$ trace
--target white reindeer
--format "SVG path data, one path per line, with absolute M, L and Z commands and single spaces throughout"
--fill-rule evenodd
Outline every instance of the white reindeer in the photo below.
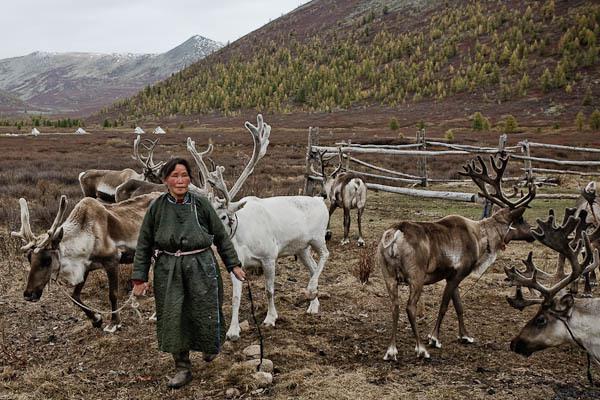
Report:
M 222 197 L 218 198 L 213 197 L 212 202 L 229 234 L 244 267 L 258 266 L 263 268 L 268 306 L 267 315 L 263 323 L 273 327 L 278 317 L 274 301 L 274 284 L 277 258 L 295 254 L 310 271 L 310 279 L 307 289 L 307 297 L 311 300 L 307 313 L 319 313 L 319 301 L 317 297 L 318 280 L 329 255 L 325 239 L 328 216 L 327 208 L 322 198 L 302 196 L 285 196 L 266 198 L 246 197 L 236 202 L 231 201 L 238 192 L 260 158 L 264 156 L 269 142 L 270 126 L 264 123 L 260 114 L 257 118 L 258 127 L 246 122 L 246 128 L 251 132 L 254 142 L 253 156 L 231 190 L 227 188 L 222 175 L 224 168 L 220 165 L 215 171 L 209 172 L 200 154 L 196 151 L 194 142 L 188 139 L 188 149 L 195 159 L 202 174 L 206 176 L 204 180 L 210 182 Z M 243 284 L 232 276 L 233 297 L 232 304 L 232 320 L 226 336 L 232 340 L 238 340 L 240 335 L 239 310 Z M 320 256 L 317 264 L 311 254 L 311 248 Z

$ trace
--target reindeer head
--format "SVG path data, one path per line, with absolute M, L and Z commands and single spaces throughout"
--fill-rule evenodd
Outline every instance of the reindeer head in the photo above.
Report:
M 25 300 L 34 302 L 40 299 L 44 289 L 51 277 L 53 273 L 58 273 L 60 266 L 60 252 L 59 245 L 63 236 L 63 229 L 60 225 L 66 211 L 67 200 L 64 194 L 60 199 L 59 209 L 51 228 L 44 234 L 37 236 L 33 234 L 30 226 L 30 222 L 28 206 L 26 200 L 22 198 L 19 201 L 21 212 L 21 230 L 18 232 L 11 232 L 12 236 L 20 237 L 25 244 L 21 249 L 26 255 L 30 264 L 30 270 L 28 276 L 27 286 L 24 292 L 24 296 Z
M 149 144 L 141 143 L 141 137 L 139 134 L 134 142 L 134 152 L 132 157 L 140 162 L 142 166 L 142 172 L 145 181 L 161 184 L 162 182 L 159 176 L 159 172 L 164 164 L 163 160 L 157 164 L 153 162 L 153 155 L 155 147 L 159 140 L 157 139 L 153 141 L 149 139 L 144 140 Z M 147 157 L 140 153 L 139 148 L 140 143 L 148 152 Z
M 319 195 L 324 198 L 331 200 L 334 184 L 337 177 L 344 173 L 342 165 L 343 165 L 343 154 L 341 148 L 340 148 L 337 156 L 338 160 L 338 164 L 335 168 L 333 172 L 329 174 L 326 173 L 325 169 L 329 161 L 337 157 L 334 155 L 326 156 L 327 152 L 326 151 L 318 152 L 318 154 L 321 172 L 317 173 L 311 166 L 312 172 L 315 175 L 321 175 L 323 179 L 322 184 L 322 190 Z
M 568 260 L 572 268 L 571 273 L 549 288 L 538 281 L 540 270 L 534 265 L 531 251 L 527 259 L 522 261 L 526 267 L 526 271 L 519 271 L 514 266 L 510 268 L 505 267 L 505 272 L 512 284 L 531 288 L 541 292 L 542 298 L 536 299 L 525 299 L 519 290 L 514 298 L 506 298 L 512 306 L 519 309 L 536 304 L 542 304 L 537 314 L 529 321 L 521 331 L 511 342 L 511 350 L 523 355 L 528 356 L 537 351 L 562 344 L 570 339 L 566 322 L 571 316 L 575 302 L 572 295 L 562 290 L 582 275 L 590 272 L 599 266 L 598 250 L 592 250 L 590 236 L 595 240 L 600 234 L 599 229 L 589 236 L 586 232 L 585 214 L 575 217 L 575 209 L 567 209 L 562 225 L 556 227 L 555 222 L 554 210 L 550 210 L 547 221 L 537 220 L 539 226 L 531 232 L 539 242 L 561 254 Z M 579 259 L 583 253 L 583 260 Z M 573 239 L 569 238 L 573 234 Z
M 495 158 L 490 155 L 490 163 L 495 173 L 495 177 L 491 178 L 486 165 L 482 158 L 478 155 L 479 167 L 473 159 L 464 166 L 465 172 L 458 172 L 464 176 L 469 176 L 480 189 L 479 195 L 487 199 L 494 204 L 501 208 L 490 217 L 508 228 L 504 236 L 504 243 L 508 243 L 512 240 L 524 240 L 530 242 L 534 241 L 535 239 L 531 232 L 531 227 L 528 222 L 524 219 L 523 215 L 530 202 L 535 198 L 536 188 L 531 182 L 528 186 L 528 192 L 524 197 L 523 195 L 515 201 L 509 199 L 517 196 L 517 188 L 512 196 L 507 195 L 502 188 L 502 178 L 509 161 L 509 156 Z M 488 187 L 493 188 L 493 193 L 488 192 Z
M 258 113 L 256 126 L 247 121 L 245 126 L 252 136 L 254 145 L 252 156 L 239 178 L 236 181 L 231 190 L 228 189 L 223 177 L 223 171 L 226 169 L 222 166 L 217 166 L 210 172 L 202 157 L 212 153 L 212 147 L 211 143 L 205 152 L 200 153 L 196 150 L 194 141 L 188 138 L 187 147 L 197 164 L 200 172 L 200 176 L 203 183 L 203 188 L 221 220 L 230 233 L 233 232 L 235 221 L 235 213 L 245 206 L 246 202 L 232 202 L 231 200 L 237 195 L 245 181 L 252 173 L 256 164 L 265 155 L 269 142 L 269 138 L 271 129 L 270 125 L 264 123 L 262 115 Z

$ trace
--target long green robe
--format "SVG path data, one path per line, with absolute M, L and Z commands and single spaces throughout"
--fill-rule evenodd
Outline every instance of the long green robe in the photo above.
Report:
M 135 255 L 132 279 L 147 281 L 151 258 L 156 249 L 174 253 L 178 250 L 187 251 L 209 248 L 201 253 L 177 257 L 165 254 L 158 255 L 155 260 L 154 271 L 154 290 L 157 318 L 157 335 L 160 351 L 175 353 L 191 350 L 201 351 L 207 354 L 218 354 L 225 338 L 226 326 L 222 311 L 223 288 L 218 266 L 210 246 L 214 243 L 226 267 L 229 272 L 240 263 L 233 245 L 215 211 L 207 199 L 188 193 L 185 204 L 175 204 L 173 197 L 167 193 L 157 198 L 150 206 L 142 223 Z

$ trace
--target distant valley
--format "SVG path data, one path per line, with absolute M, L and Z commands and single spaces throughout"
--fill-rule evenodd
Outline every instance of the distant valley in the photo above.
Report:
M 38 114 L 73 115 L 81 116 L 93 112 L 118 100 L 135 94 L 145 87 L 166 78 L 221 48 L 221 43 L 196 35 L 180 45 L 163 54 L 130 54 L 66 53 L 52 53 L 36 52 L 23 56 L 0 60 L 0 115 Z

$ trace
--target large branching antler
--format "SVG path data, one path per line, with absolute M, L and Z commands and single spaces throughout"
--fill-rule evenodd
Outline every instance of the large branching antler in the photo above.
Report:
M 246 121 L 245 126 L 247 130 L 251 133 L 253 140 L 254 147 L 252 156 L 242 173 L 236 181 L 229 193 L 229 198 L 234 199 L 246 180 L 252 173 L 257 163 L 265 154 L 268 146 L 271 129 L 270 125 L 264 123 L 262 115 L 258 113 L 257 118 L 257 126 L 252 125 L 250 122 Z
M 211 191 L 209 180 L 210 171 L 205 162 L 203 157 L 207 157 L 213 152 L 213 146 L 210 142 L 206 150 L 200 153 L 196 150 L 195 143 L 189 136 L 187 142 L 187 148 L 190 153 L 194 159 L 199 169 L 202 186 L 202 190 L 208 193 Z
M 590 239 L 583 227 L 586 222 L 567 211 L 562 225 L 556 227 L 554 211 L 550 210 L 548 219 L 544 221 L 537 219 L 538 227 L 531 231 L 535 238 L 546 246 L 562 254 L 571 263 L 571 273 L 550 287 L 546 287 L 538 281 L 538 276 L 541 272 L 533 263 L 531 256 L 524 262 L 527 268 L 526 272 L 518 271 L 514 266 L 510 268 L 505 267 L 505 273 L 514 284 L 534 289 L 540 292 L 544 298 L 544 303 L 548 304 L 557 293 L 584 274 L 588 273 L 597 268 L 599 263 L 597 250 L 592 250 Z M 579 256 L 584 249 L 584 260 L 580 261 Z M 570 233 L 576 232 L 575 238 L 570 239 Z
M 510 156 L 502 157 L 498 157 L 498 161 L 492 156 L 490 156 L 490 163 L 495 173 L 494 179 L 489 175 L 487 167 L 481 156 L 477 156 L 477 160 L 479 161 L 480 167 L 476 164 L 475 160 L 471 160 L 464 166 L 465 172 L 459 172 L 460 175 L 467 176 L 471 178 L 481 191 L 479 194 L 498 206 L 506 208 L 515 209 L 522 206 L 526 206 L 535 198 L 536 190 L 535 185 L 531 183 L 528 186 L 528 194 L 515 201 L 508 200 L 510 196 L 505 194 L 502 188 L 502 179 L 509 160 Z M 489 193 L 488 186 L 493 189 L 493 193 Z
M 311 172 L 315 175 L 317 176 L 321 176 L 325 179 L 327 176 L 325 172 L 325 166 L 334 158 L 339 157 L 336 155 L 330 155 L 329 157 L 325 157 L 326 153 L 327 155 L 327 150 L 323 150 L 325 151 L 318 151 L 317 154 L 321 171 L 319 172 L 314 169 L 312 165 L 310 165 Z M 333 176 L 340 169 L 341 163 L 340 161 L 340 163 L 334 172 L 328 176 Z
M 149 144 L 144 143 L 141 139 L 141 135 L 137 135 L 134 144 L 133 154 L 132 158 L 137 160 L 141 163 L 145 170 L 152 171 L 156 176 L 159 170 L 161 169 L 165 162 L 154 163 L 153 156 L 154 151 L 159 139 L 154 140 L 146 139 L 143 140 Z M 139 152 L 139 145 L 141 144 L 148 153 L 147 157 Z
M 48 236 L 39 244 L 36 247 L 36 252 L 48 245 L 53 238 L 59 227 L 62 223 L 67 207 L 67 199 L 66 195 L 62 195 L 60 199 L 58 212 L 53 222 L 51 228 L 47 232 Z
M 22 251 L 26 251 L 35 245 L 37 237 L 33 233 L 30 226 L 30 216 L 28 208 L 27 202 L 24 198 L 20 198 L 19 201 L 21 217 L 21 229 L 17 232 L 15 231 L 11 232 L 11 236 L 21 238 L 25 245 L 20 248 Z

